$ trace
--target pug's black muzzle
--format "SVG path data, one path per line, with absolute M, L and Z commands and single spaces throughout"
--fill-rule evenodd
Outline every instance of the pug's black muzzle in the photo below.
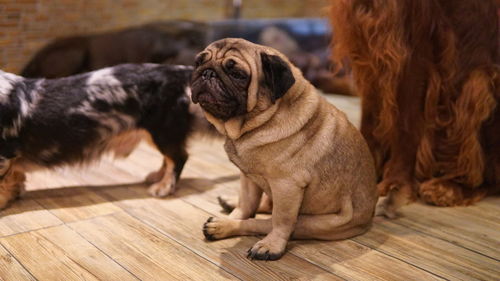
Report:
M 197 70 L 193 78 L 191 86 L 192 94 L 192 101 L 195 103 L 199 103 L 203 109 L 215 117 L 224 121 L 234 117 L 239 108 L 239 104 L 229 92 L 224 85 L 222 81 L 219 77 L 216 71 L 210 68 Z

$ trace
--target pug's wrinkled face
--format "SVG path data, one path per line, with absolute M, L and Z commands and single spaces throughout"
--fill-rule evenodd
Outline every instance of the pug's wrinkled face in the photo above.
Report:
M 197 55 L 196 62 L 196 67 L 192 79 L 191 85 L 193 102 L 200 104 L 203 109 L 217 118 L 223 120 L 227 120 L 235 116 L 245 114 L 247 109 L 247 91 L 251 78 L 250 67 L 238 55 L 237 50 L 230 50 L 223 54 L 219 54 L 211 50 L 206 50 Z
M 257 45 L 242 39 L 229 38 L 220 40 L 211 44 L 196 57 L 194 71 L 191 82 L 192 99 L 194 103 L 199 103 L 204 110 L 216 118 L 225 121 L 237 116 L 244 115 L 255 107 L 257 99 L 264 98 L 273 104 L 288 91 L 295 81 L 290 65 L 277 51 L 263 46 Z

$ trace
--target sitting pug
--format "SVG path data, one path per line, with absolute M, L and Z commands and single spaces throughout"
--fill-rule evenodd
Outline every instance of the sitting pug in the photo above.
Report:
M 222 239 L 230 236 L 268 234 L 248 251 L 248 256 L 253 259 L 275 260 L 283 256 L 289 237 L 300 239 L 322 239 L 326 240 L 343 239 L 364 233 L 370 227 L 377 199 L 374 163 L 364 139 L 343 113 L 326 101 L 287 58 L 276 50 L 239 39 L 225 39 L 213 43 L 197 56 L 195 70 L 192 77 L 192 100 L 201 105 L 208 120 L 226 137 L 225 148 L 230 160 L 241 170 L 241 186 L 239 202 L 228 218 L 211 218 L 204 224 L 203 231 L 208 240 Z M 251 219 L 258 209 L 263 193 L 272 201 L 272 219 Z

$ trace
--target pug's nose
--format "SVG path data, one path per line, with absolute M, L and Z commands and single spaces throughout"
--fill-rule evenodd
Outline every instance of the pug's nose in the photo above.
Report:
M 202 72 L 202 77 L 204 80 L 208 80 L 212 78 L 216 77 L 216 72 L 211 69 L 207 69 Z

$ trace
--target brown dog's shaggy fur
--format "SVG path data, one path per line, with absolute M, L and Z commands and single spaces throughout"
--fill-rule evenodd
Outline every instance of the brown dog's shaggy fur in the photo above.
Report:
M 442 206 L 467 205 L 481 199 L 488 191 L 497 190 L 500 184 L 500 111 L 497 107 L 500 97 L 500 73 L 498 63 L 498 19 L 494 0 L 332 0 L 331 20 L 335 33 L 333 44 L 334 61 L 341 62 L 349 59 L 355 79 L 355 84 L 362 98 L 362 119 L 361 130 L 366 139 L 375 158 L 380 177 L 379 190 L 382 195 L 389 194 L 384 204 L 386 214 L 390 215 L 398 207 L 411 201 L 418 195 L 427 203 Z

